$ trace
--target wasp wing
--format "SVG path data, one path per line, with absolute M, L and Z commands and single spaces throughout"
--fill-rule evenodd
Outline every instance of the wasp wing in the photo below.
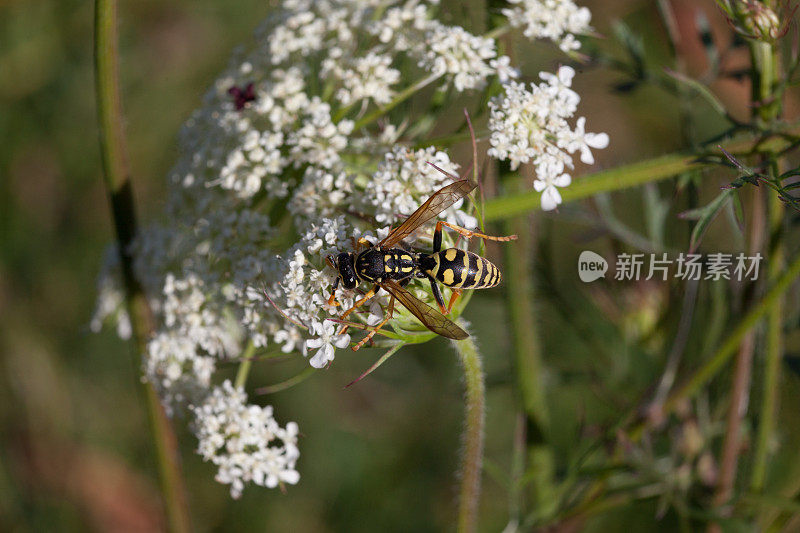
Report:
M 460 199 L 468 195 L 477 185 L 473 182 L 468 179 L 454 182 L 440 189 L 434 193 L 413 213 L 399 226 L 390 232 L 377 246 L 388 248 L 399 242 L 414 232 L 417 228 L 449 207 Z
M 380 286 L 393 296 L 429 329 L 439 335 L 452 339 L 460 340 L 469 337 L 469 334 L 452 321 L 445 317 L 442 313 L 421 301 L 404 288 L 397 282 L 393 280 L 385 280 Z

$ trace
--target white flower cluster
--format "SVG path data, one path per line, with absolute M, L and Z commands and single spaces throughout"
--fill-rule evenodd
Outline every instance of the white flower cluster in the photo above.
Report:
M 420 204 L 420 198 L 424 198 L 453 180 L 432 166 L 433 164 L 452 175 L 457 176 L 458 167 L 450 159 L 446 153 L 431 147 L 414 151 L 402 146 L 395 146 L 387 153 L 368 183 L 359 199 L 360 204 L 366 209 L 369 205 L 375 212 L 375 220 L 382 224 L 392 224 L 398 220 L 398 216 L 409 216 Z M 478 222 L 471 218 L 465 220 L 459 210 L 463 203 L 461 200 L 443 213 L 443 217 L 455 222 L 474 228 Z
M 590 148 L 601 149 L 607 147 L 609 140 L 606 133 L 585 133 L 585 117 L 579 117 L 573 130 L 567 120 L 575 115 L 580 96 L 570 88 L 575 72 L 571 67 L 562 66 L 556 75 L 544 72 L 539 74 L 544 83 L 530 85 L 530 89 L 523 84 L 512 81 L 505 85 L 503 94 L 493 98 L 489 104 L 491 112 L 489 127 L 491 131 L 489 155 L 501 160 L 508 160 L 513 170 L 523 163 L 533 163 L 536 173 L 535 190 L 542 192 L 541 205 L 544 210 L 552 210 L 562 201 L 557 188 L 568 186 L 571 182 L 571 176 L 565 170 L 573 168 L 572 154 L 580 150 L 580 160 L 587 164 L 595 163 Z
M 227 383 L 215 387 L 217 363 L 239 357 L 248 345 L 259 355 L 276 350 L 301 353 L 314 368 L 325 368 L 351 339 L 334 320 L 360 296 L 359 290 L 337 289 L 338 307 L 327 303 L 336 274 L 325 262 L 326 255 L 353 250 L 353 240 L 362 237 L 375 241 L 453 178 L 433 168 L 428 161 L 454 175 L 458 168 L 445 153 L 432 147 L 415 151 L 397 141 L 405 133 L 409 144 L 418 143 L 427 130 L 389 122 L 361 123 L 367 109 L 390 104 L 397 94 L 423 78 L 440 89 L 468 90 L 483 87 L 492 79 L 512 84 L 518 73 L 507 56 L 497 56 L 495 41 L 436 21 L 437 2 L 416 0 L 286 0 L 258 32 L 254 46 L 237 52 L 228 69 L 218 78 L 180 133 L 180 157 L 170 173 L 164 219 L 141 230 L 133 246 L 134 270 L 147 295 L 159 327 L 148 343 L 143 367 L 146 379 L 156 388 L 169 414 L 188 417 L 200 442 L 199 453 L 219 466 L 218 480 L 231 484 L 232 495 L 238 496 L 247 482 L 273 487 L 279 482 L 296 483 L 296 424 L 280 430 L 269 409 L 247 404 L 247 396 Z M 101 294 L 92 327 L 115 315 L 121 333 L 131 331 L 122 304 L 117 265 L 111 256 L 100 283 Z M 598 143 L 583 132 L 581 119 L 578 132 L 548 140 L 569 153 Z M 372 326 L 382 319 L 388 298 L 384 295 L 372 299 L 363 313 L 353 313 L 349 318 Z M 459 202 L 441 215 L 461 226 L 475 227 L 471 204 Z M 505 102 L 493 103 L 492 120 L 502 120 L 502 109 L 512 110 L 525 91 L 521 89 Z M 412 282 L 411 291 L 432 304 L 432 296 Z M 541 119 L 522 116 L 519 120 L 537 126 Z M 547 105 L 565 105 L 555 93 Z M 507 142 L 518 142 L 517 137 L 532 133 L 519 130 Z M 507 149 L 505 158 L 520 157 L 521 152 Z M 554 84 L 544 92 L 563 91 Z
M 202 403 L 192 408 L 195 416 L 193 426 L 199 441 L 198 452 L 206 461 L 210 461 L 218 467 L 216 478 L 218 482 L 229 485 L 232 498 L 239 498 L 246 482 L 273 489 L 281 483 L 296 484 L 299 480 L 299 474 L 295 468 L 299 453 L 297 445 L 298 425 L 291 421 L 282 429 L 274 418 L 272 406 L 263 407 L 247 404 L 247 397 L 243 389 L 234 387 L 227 379 L 220 387 L 215 387 Z
M 580 42 L 575 38 L 575 34 L 586 34 L 592 31 L 590 24 L 591 13 L 587 7 L 579 7 L 571 0 L 507 0 L 515 6 L 501 10 L 513 27 L 524 27 L 524 35 L 529 38 L 534 39 L 542 38 L 551 40 L 559 45 L 562 51 L 568 52 L 580 49 Z

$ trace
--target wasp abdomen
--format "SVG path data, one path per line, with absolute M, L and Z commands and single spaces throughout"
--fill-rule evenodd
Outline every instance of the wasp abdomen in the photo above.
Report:
M 501 275 L 499 269 L 488 260 L 471 252 L 455 248 L 450 248 L 431 255 L 427 261 L 423 261 L 423 270 L 440 282 L 450 287 L 465 289 L 478 289 L 495 287 L 501 282 Z

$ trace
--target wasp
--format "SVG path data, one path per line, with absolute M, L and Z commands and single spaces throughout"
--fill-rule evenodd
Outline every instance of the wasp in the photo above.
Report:
M 339 285 L 350 291 L 362 283 L 373 283 L 372 288 L 356 301 L 353 306 L 341 315 L 342 320 L 382 290 L 386 291 L 390 297 L 386 313 L 382 321 L 367 334 L 352 350 L 357 350 L 372 338 L 375 334 L 393 315 L 395 301 L 399 301 L 428 329 L 444 337 L 460 340 L 469 337 L 468 333 L 446 317 L 463 289 L 479 289 L 495 287 L 501 282 L 501 271 L 488 260 L 472 252 L 456 248 L 441 249 L 443 228 L 447 227 L 468 239 L 474 237 L 497 241 L 513 241 L 517 236 L 489 236 L 441 220 L 437 221 L 434 232 L 432 253 L 417 252 L 398 246 L 418 228 L 470 193 L 478 185 L 468 179 L 462 179 L 445 186 L 434 193 L 400 225 L 395 228 L 380 242 L 373 244 L 363 238 L 353 243 L 355 251 L 326 256 L 326 263 L 337 272 L 328 304 L 338 305 L 334 296 Z M 414 278 L 428 279 L 439 310 L 435 309 L 412 295 L 405 287 Z M 438 283 L 451 287 L 453 293 L 446 307 Z M 346 324 L 339 333 L 346 331 Z

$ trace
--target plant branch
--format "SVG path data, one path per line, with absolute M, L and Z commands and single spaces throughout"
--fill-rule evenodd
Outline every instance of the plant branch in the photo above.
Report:
M 792 262 L 758 304 L 753 306 L 711 358 L 695 372 L 687 382 L 667 399 L 664 405 L 665 414 L 683 400 L 692 396 L 719 371 L 724 364 L 728 361 L 749 331 L 754 328 L 789 287 L 792 282 L 800 275 L 800 254 Z
M 767 314 L 765 370 L 764 368 L 762 391 L 763 396 L 759 411 L 759 421 L 756 438 L 751 479 L 751 490 L 757 493 L 763 491 L 766 477 L 766 469 L 770 440 L 775 425 L 781 361 L 783 354 L 783 297 L 775 299 Z M 772 237 L 770 260 L 768 271 L 769 279 L 776 279 L 784 267 L 784 254 L 781 239 L 783 214 L 785 209 L 777 195 L 772 194 L 770 198 L 770 218 Z
M 717 488 L 713 501 L 716 506 L 723 506 L 731 499 L 738 463 L 738 459 L 741 446 L 741 424 L 747 410 L 752 361 L 755 341 L 755 332 L 751 329 L 743 338 L 739 349 L 731 387 L 730 402 L 726 424 L 726 431 L 723 446 Z
M 666 179 L 684 172 L 718 164 L 717 160 L 704 160 L 703 156 L 713 155 L 718 152 L 717 143 L 710 143 L 706 146 L 707 154 L 699 154 L 695 152 L 682 151 L 589 174 L 576 180 L 569 186 L 559 191 L 564 203 L 587 198 L 599 193 L 616 191 Z M 779 152 L 793 145 L 793 141 L 787 139 L 784 135 L 797 135 L 800 131 L 797 123 L 787 124 L 779 131 L 773 132 L 773 136 L 766 138 L 752 134 L 741 136 L 719 145 L 727 151 L 736 154 L 749 154 L 754 152 L 768 151 Z M 488 200 L 485 205 L 485 221 L 491 221 L 505 219 L 522 213 L 540 209 L 540 193 L 530 190 L 517 194 L 498 197 Z
M 457 532 L 462 533 L 477 531 L 478 510 L 481 484 L 481 479 L 484 439 L 485 407 L 485 388 L 482 361 L 472 336 L 462 340 L 452 342 L 464 372 L 465 386 L 465 426 L 463 438 L 460 472 L 460 482 Z M 464 327 L 463 321 L 459 320 L 459 326 Z
M 136 233 L 136 218 L 124 132 L 118 74 L 117 4 L 115 0 L 97 0 L 95 4 L 95 39 L 94 46 L 96 94 L 104 184 L 107 190 L 115 228 L 128 310 L 132 326 L 135 346 L 134 367 L 139 368 L 139 356 L 145 352 L 146 344 L 154 329 L 153 317 L 145 296 L 134 274 L 130 245 Z M 156 455 L 169 528 L 177 533 L 191 530 L 188 510 L 180 467 L 177 442 L 170 423 L 155 391 L 149 383 L 143 383 L 142 387 Z
M 236 388 L 244 388 L 253 362 L 253 358 L 256 348 L 253 342 L 249 340 L 240 358 L 241 358 L 235 379 L 234 386 Z
M 532 302 L 534 289 L 531 279 L 532 273 L 528 266 L 534 252 L 536 233 L 529 216 L 521 215 L 507 221 L 504 226 L 504 233 L 519 235 L 515 245 L 504 247 L 504 263 L 508 286 L 514 288 L 507 292 L 506 303 L 510 321 L 514 372 L 520 402 L 524 411 L 526 420 L 527 465 L 525 470 L 533 476 L 533 504 L 539 513 L 546 515 L 553 511 L 556 500 L 553 487 L 554 459 L 552 451 L 547 444 L 546 435 L 549 419 L 543 382 L 543 366 L 538 326 Z
M 376 109 L 367 115 L 358 120 L 355 124 L 353 130 L 357 131 L 370 124 L 390 111 L 395 107 L 412 96 L 417 92 L 440 77 L 440 75 L 430 75 L 413 84 L 402 91 L 396 94 L 392 101 L 387 104 Z

